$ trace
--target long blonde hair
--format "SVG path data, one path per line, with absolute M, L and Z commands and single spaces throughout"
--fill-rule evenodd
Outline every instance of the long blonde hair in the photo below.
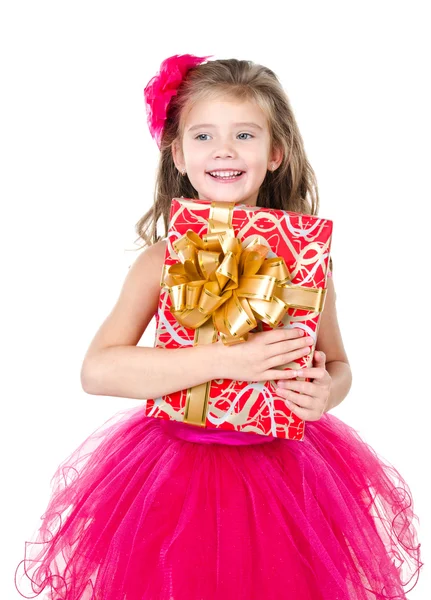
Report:
M 302 138 L 287 96 L 274 72 L 263 66 L 249 61 L 232 59 L 210 61 L 190 69 L 178 89 L 178 93 L 170 102 L 160 145 L 160 157 L 157 174 L 153 206 L 140 219 L 135 226 L 139 238 L 143 239 L 145 244 L 150 245 L 167 236 L 171 200 L 175 197 L 198 198 L 197 192 L 191 184 L 187 176 L 182 176 L 174 164 L 171 148 L 174 141 L 182 137 L 182 117 L 185 108 L 189 108 L 195 103 L 201 100 L 224 94 L 240 101 L 250 100 L 256 102 L 266 115 L 268 120 L 272 147 L 283 149 L 283 161 L 275 172 L 268 171 L 259 191 L 257 202 L 257 206 L 315 215 L 319 212 L 319 198 L 315 174 L 306 157 Z M 158 236 L 157 225 L 161 216 L 164 220 L 164 236 Z

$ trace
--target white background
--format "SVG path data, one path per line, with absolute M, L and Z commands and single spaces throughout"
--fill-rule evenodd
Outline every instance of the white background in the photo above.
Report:
M 13 572 L 50 496 L 49 481 L 58 464 L 91 432 L 119 410 L 140 404 L 137 400 L 89 396 L 80 387 L 80 367 L 89 342 L 115 302 L 129 266 L 137 257 L 134 225 L 151 204 L 158 152 L 147 128 L 142 90 L 166 57 L 181 53 L 253 60 L 274 69 L 290 97 L 310 161 L 317 174 L 321 202 L 320 215 L 334 220 L 333 253 L 339 322 L 353 373 L 353 386 L 346 400 L 332 412 L 356 428 L 370 445 L 397 468 L 412 488 L 425 567 L 410 600 L 426 600 L 431 591 L 427 562 L 430 556 L 429 423 L 430 384 L 428 270 L 430 141 L 429 50 L 425 2 L 330 2 L 234 3 L 157 3 L 151 9 L 143 2 L 52 1 L 5 1 L 0 15 L 1 93 L 2 328 L 2 495 L 2 565 L 1 598 L 20 598 L 13 586 Z M 153 346 L 154 322 L 140 344 Z

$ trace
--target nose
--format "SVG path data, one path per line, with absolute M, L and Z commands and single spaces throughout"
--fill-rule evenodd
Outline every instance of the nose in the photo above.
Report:
M 222 139 L 215 149 L 214 148 L 213 158 L 233 158 L 236 156 L 236 152 L 234 148 L 231 140 L 226 139 Z

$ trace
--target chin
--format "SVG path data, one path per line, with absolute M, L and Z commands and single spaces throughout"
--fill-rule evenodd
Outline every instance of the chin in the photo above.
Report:
M 250 202 L 249 197 L 242 194 L 233 194 L 226 190 L 226 192 L 222 193 L 214 193 L 210 194 L 210 193 L 199 195 L 199 198 L 203 199 L 205 198 L 210 201 L 217 202 L 233 202 L 236 204 L 249 204 Z

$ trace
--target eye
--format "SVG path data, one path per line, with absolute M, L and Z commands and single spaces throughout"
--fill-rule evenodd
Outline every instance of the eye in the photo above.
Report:
M 203 141 L 207 141 L 204 139 L 202 139 L 204 135 L 205 136 L 209 137 L 209 134 L 200 134 L 198 135 L 197 135 L 195 139 L 201 140 Z
M 242 137 L 239 139 L 249 139 L 253 137 L 252 134 L 246 133 L 245 132 L 243 133 L 238 134 L 238 138 L 240 136 L 249 136 L 249 138 L 246 138 Z

